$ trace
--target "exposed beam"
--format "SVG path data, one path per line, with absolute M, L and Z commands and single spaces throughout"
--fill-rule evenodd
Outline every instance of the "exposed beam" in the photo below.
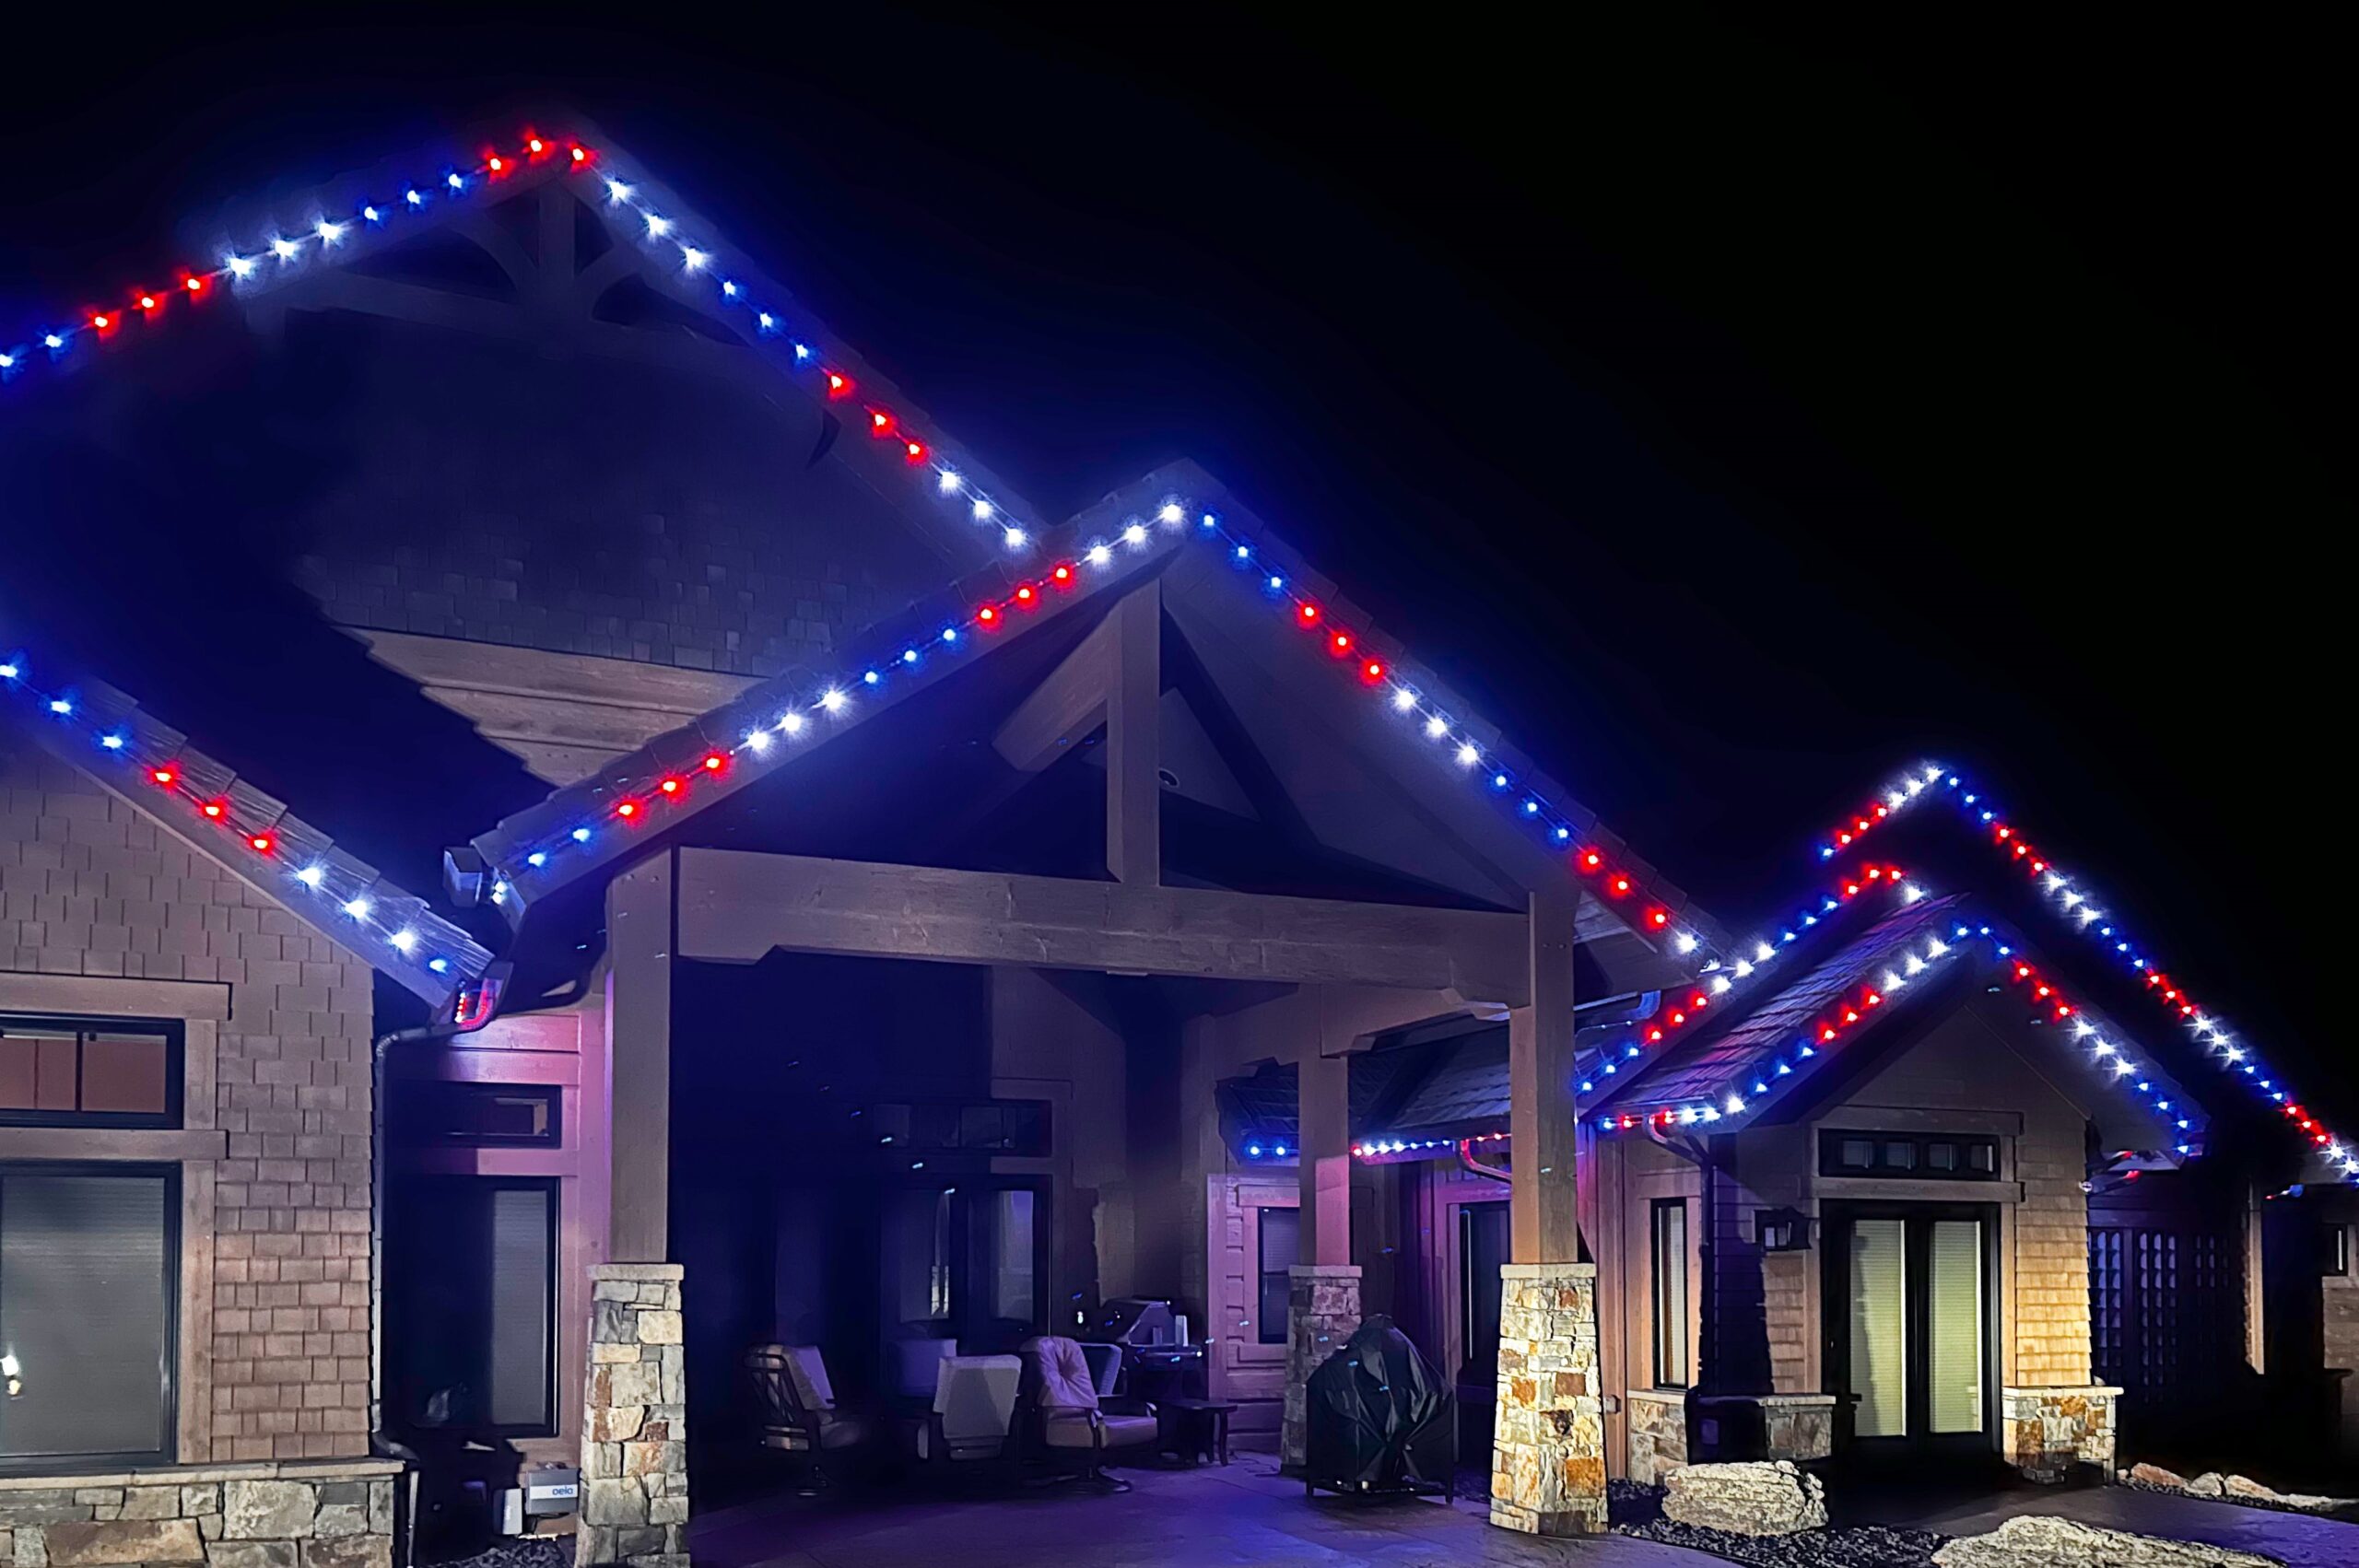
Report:
M 1117 649 L 1107 695 L 1107 868 L 1116 882 L 1150 888 L 1161 883 L 1159 705 L 1160 686 L 1161 599 L 1158 582 L 1151 579 L 1124 597 L 1109 616 Z
M 1446 990 L 1469 1000 L 1519 1007 L 1528 1000 L 1526 918 L 1513 913 L 1438 909 L 980 872 L 702 848 L 679 853 L 679 953 L 688 958 L 752 963 L 777 950 L 1166 976 Z
M 1000 726 L 993 738 L 993 747 L 1009 765 L 1028 774 L 1041 771 L 1105 722 L 1111 672 L 1115 661 L 1119 614 L 1109 614 L 1040 683 Z
M 1529 908 L 1531 996 L 1529 1003 L 1511 1010 L 1509 1033 L 1510 1129 L 1514 1152 L 1510 1187 L 1510 1259 L 1519 1264 L 1579 1262 L 1576 1173 L 1577 1112 L 1573 1096 L 1575 1046 L 1573 954 L 1577 895 L 1569 888 L 1562 894 L 1532 895 Z

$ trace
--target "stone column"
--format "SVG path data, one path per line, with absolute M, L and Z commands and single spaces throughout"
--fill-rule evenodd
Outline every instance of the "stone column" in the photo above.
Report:
M 1281 1457 L 1284 1469 L 1297 1474 L 1306 1461 L 1307 1381 L 1309 1375 L 1356 1332 L 1361 1321 L 1361 1268 L 1347 1264 L 1306 1264 L 1289 1270 L 1289 1337 L 1283 1412 Z
M 674 1264 L 609 1263 L 592 1268 L 593 1295 L 581 1447 L 583 1501 L 574 1561 L 577 1565 L 628 1563 L 639 1568 L 690 1568 L 686 1538 L 688 1518 L 681 1267 Z
M 1505 1527 L 1539 1535 L 1564 1536 L 1602 1532 L 1606 1527 L 1605 1481 L 1593 1265 L 1576 1263 L 1503 1264 L 1491 1523 Z

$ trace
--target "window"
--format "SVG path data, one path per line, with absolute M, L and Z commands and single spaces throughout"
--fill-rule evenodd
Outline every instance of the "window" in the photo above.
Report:
M 985 1101 L 880 1104 L 868 1108 L 871 1125 L 880 1145 L 927 1153 L 961 1152 L 1041 1158 L 1050 1154 L 1050 1106 L 1046 1101 Z
M 181 1122 L 182 1036 L 180 1024 L 114 1020 L 0 1015 L 0 1125 L 64 1125 L 122 1128 L 174 1128 Z
M 1820 1174 L 1825 1176 L 1929 1178 L 1949 1180 L 1988 1180 L 1996 1178 L 1998 1141 L 1994 1137 L 1944 1133 L 1916 1135 L 1828 1131 L 1821 1134 Z
M 178 1178 L 177 1167 L 29 1164 L 0 1166 L 0 1470 L 172 1462 L 175 1387 Z
M 557 1188 L 554 1179 L 499 1177 L 409 1177 L 395 1193 L 388 1236 L 387 1396 L 392 1418 L 406 1428 L 483 1435 L 550 1435 L 556 1432 Z
M 1684 1199 L 1654 1199 L 1651 1210 L 1654 1380 L 1656 1387 L 1684 1388 L 1689 1385 L 1687 1218 Z
M 403 1138 L 418 1143 L 481 1147 L 557 1146 L 561 1141 L 561 1091 L 555 1086 L 473 1082 L 412 1082 L 397 1085 L 394 1115 Z
M 1299 1212 L 1297 1209 L 1263 1206 L 1255 1211 L 1258 1216 L 1258 1274 L 1257 1340 L 1262 1344 L 1283 1344 L 1289 1341 L 1290 1270 L 1299 1259 Z

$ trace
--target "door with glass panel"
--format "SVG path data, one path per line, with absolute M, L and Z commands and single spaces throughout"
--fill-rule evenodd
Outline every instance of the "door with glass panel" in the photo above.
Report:
M 1992 1354 L 1995 1212 L 1984 1206 L 1863 1204 L 1828 1206 L 1824 1234 L 1826 1242 L 1825 1310 L 1827 1385 L 1845 1399 L 1841 1418 L 1853 1447 L 1863 1454 L 1930 1447 L 1988 1448 L 1993 1428 Z

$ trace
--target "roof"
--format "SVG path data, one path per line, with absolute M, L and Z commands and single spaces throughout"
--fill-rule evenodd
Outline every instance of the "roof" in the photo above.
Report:
M 42 668 L 26 652 L 0 656 L 0 696 L 46 748 L 150 813 L 179 816 L 175 827 L 252 884 L 444 1013 L 486 972 L 493 955 L 462 930 L 358 858 L 338 849 L 331 835 L 297 816 L 287 804 L 241 779 L 235 771 L 110 685 Z

